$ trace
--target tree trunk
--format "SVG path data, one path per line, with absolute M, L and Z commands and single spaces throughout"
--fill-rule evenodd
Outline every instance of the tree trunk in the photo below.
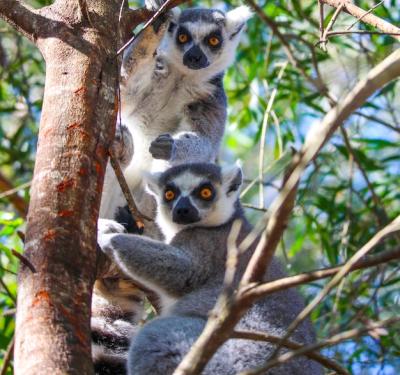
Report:
M 38 17 L 34 22 L 40 22 L 38 30 L 33 36 L 46 61 L 46 79 L 44 100 L 40 124 L 39 139 L 26 231 L 25 256 L 37 270 L 33 272 L 22 264 L 19 272 L 18 307 L 16 327 L 15 374 L 92 374 L 90 327 L 90 308 L 91 294 L 96 272 L 96 227 L 108 147 L 113 137 L 117 111 L 116 89 L 118 82 L 118 70 L 116 54 L 121 39 L 118 33 L 118 16 L 122 1 L 114 0 L 57 1 L 51 6 L 37 12 Z

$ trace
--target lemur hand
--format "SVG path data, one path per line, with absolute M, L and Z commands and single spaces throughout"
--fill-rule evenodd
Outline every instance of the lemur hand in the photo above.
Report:
M 117 123 L 117 127 L 114 140 L 111 147 L 120 164 L 122 169 L 128 166 L 133 156 L 134 149 L 133 140 L 131 133 L 127 127 L 127 126 L 123 124 L 119 125 Z
M 98 222 L 97 239 L 98 245 L 99 243 L 100 248 L 104 253 L 109 254 L 111 249 L 110 245 L 112 237 L 113 237 L 117 234 L 126 233 L 125 228 L 120 224 L 113 220 L 107 219 L 99 219 Z
M 150 153 L 152 154 L 153 158 L 158 159 L 169 160 L 172 158 L 174 151 L 175 146 L 175 142 L 171 135 L 169 134 L 163 134 L 159 136 L 151 143 L 149 150 Z

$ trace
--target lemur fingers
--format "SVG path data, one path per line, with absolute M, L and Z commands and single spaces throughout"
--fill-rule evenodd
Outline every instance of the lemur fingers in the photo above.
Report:
M 149 150 L 149 151 L 155 159 L 170 160 L 173 156 L 173 155 L 175 148 L 175 142 L 171 135 L 169 134 L 163 134 L 159 136 L 151 143 Z

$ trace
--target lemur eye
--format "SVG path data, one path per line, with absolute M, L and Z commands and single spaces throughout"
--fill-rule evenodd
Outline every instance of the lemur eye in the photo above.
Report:
M 164 194 L 165 199 L 168 201 L 172 201 L 175 197 L 175 192 L 171 190 L 167 190 Z
M 178 35 L 178 39 L 180 43 L 186 43 L 189 39 L 188 35 L 184 33 L 182 33 Z
M 211 37 L 208 39 L 208 43 L 212 46 L 214 47 L 220 44 L 220 42 L 219 38 L 218 38 L 214 36 L 215 37 Z
M 202 199 L 207 200 L 211 199 L 213 194 L 212 190 L 208 187 L 205 187 L 200 190 L 199 194 Z

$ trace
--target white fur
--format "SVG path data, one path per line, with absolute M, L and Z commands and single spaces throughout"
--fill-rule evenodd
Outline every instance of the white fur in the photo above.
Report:
M 204 209 L 196 206 L 196 201 L 190 197 L 191 192 L 206 180 L 206 176 L 201 176 L 186 171 L 175 178 L 171 181 L 179 188 L 182 196 L 189 197 L 192 204 L 198 209 L 201 220 L 195 223 L 186 225 L 179 224 L 172 222 L 172 211 L 177 202 L 174 203 L 172 210 L 165 206 L 162 202 L 162 197 L 163 187 L 159 186 L 158 181 L 160 174 L 154 175 L 147 175 L 146 180 L 151 192 L 156 198 L 158 202 L 157 206 L 158 208 L 156 220 L 164 235 L 167 243 L 170 243 L 176 234 L 187 227 L 194 227 L 198 226 L 209 227 L 219 226 L 227 222 L 232 216 L 235 210 L 235 203 L 239 196 L 240 190 L 240 186 L 234 191 L 228 192 L 233 181 L 241 171 L 240 166 L 236 165 L 222 169 L 222 184 L 213 184 L 216 189 L 216 194 L 215 203 L 210 209 Z

